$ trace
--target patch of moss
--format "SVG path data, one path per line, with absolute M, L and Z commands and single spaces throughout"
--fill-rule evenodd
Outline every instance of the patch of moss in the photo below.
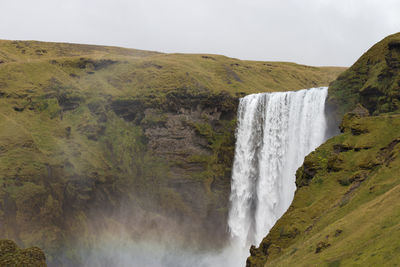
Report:
M 24 266 L 41 267 L 46 266 L 46 259 L 45 255 L 42 250 L 36 247 L 29 248 L 25 249 L 21 249 L 17 247 L 17 246 L 13 241 L 9 240 L 0 240 L 0 266 Z

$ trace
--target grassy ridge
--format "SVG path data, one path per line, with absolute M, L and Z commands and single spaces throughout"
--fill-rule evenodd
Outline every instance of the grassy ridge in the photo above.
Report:
M 78 86 L 81 92 L 98 94 L 103 93 L 115 96 L 130 96 L 153 93 L 157 95 L 163 92 L 180 88 L 191 88 L 195 94 L 197 90 L 208 90 L 212 92 L 228 91 L 230 94 L 294 90 L 317 86 L 328 85 L 345 68 L 333 67 L 311 67 L 292 63 L 274 62 L 243 61 L 217 55 L 176 54 L 165 54 L 122 48 L 53 43 L 0 41 L 0 63 L 2 88 L 12 88 L 14 93 L 16 89 L 23 90 L 40 85 L 44 86 L 49 79 L 54 76 L 71 86 Z

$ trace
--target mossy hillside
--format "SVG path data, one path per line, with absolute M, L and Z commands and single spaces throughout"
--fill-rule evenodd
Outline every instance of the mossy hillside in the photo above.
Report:
M 251 250 L 252 255 L 248 260 L 248 266 L 270 266 L 309 266 L 313 265 L 326 266 L 384 265 L 395 266 L 399 261 L 399 249 L 397 241 L 400 237 L 400 217 L 398 201 L 400 190 L 400 181 L 398 176 L 400 169 L 400 115 L 381 115 L 373 117 L 361 117 L 354 116 L 346 122 L 343 133 L 331 139 L 306 157 L 304 164 L 297 172 L 296 181 L 298 188 L 291 206 L 271 230 L 269 234 L 261 243 L 259 248 Z M 353 128 L 365 130 L 362 134 L 353 131 Z
M 39 246 L 45 249 L 49 263 L 57 265 L 61 256 L 72 265 L 80 264 L 76 244 L 83 244 L 89 249 L 99 231 L 109 222 L 113 225 L 135 225 L 137 217 L 145 217 L 146 231 L 158 224 L 165 226 L 166 216 L 179 223 L 190 220 L 193 227 L 180 228 L 189 241 L 202 240 L 217 247 L 224 239 L 231 166 L 234 143 L 235 112 L 237 97 L 254 92 L 298 89 L 328 84 L 344 68 L 318 68 L 286 63 L 242 61 L 221 56 L 165 54 L 120 48 L 53 43 L 0 41 L 0 210 L 1 236 L 14 239 L 23 246 Z M 163 130 L 164 124 L 174 121 L 174 117 L 187 117 L 180 125 L 195 132 L 202 144 L 200 152 L 177 159 L 150 149 L 147 131 L 153 127 Z M 140 235 L 142 229 L 133 229 Z M 128 214 L 122 219 L 120 213 Z M 171 147 L 171 152 L 180 154 Z
M 23 266 L 42 267 L 46 266 L 46 259 L 44 254 L 42 250 L 36 247 L 29 248 L 25 249 L 21 249 L 17 247 L 17 246 L 13 241 L 9 240 L 0 240 L 0 264 L 3 266 Z
M 364 54 L 347 70 L 340 75 L 329 87 L 329 94 L 328 103 L 336 112 L 336 121 L 340 122 L 342 116 L 347 112 L 351 111 L 359 102 L 368 109 L 371 114 L 377 114 L 396 111 L 400 109 L 400 86 L 399 82 L 400 78 L 400 33 L 396 33 L 385 38 L 371 48 Z

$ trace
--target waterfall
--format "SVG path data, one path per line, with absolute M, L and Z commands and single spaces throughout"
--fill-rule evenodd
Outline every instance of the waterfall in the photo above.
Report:
M 251 244 L 259 244 L 276 222 L 283 214 L 291 204 L 296 189 L 295 182 L 295 172 L 302 164 L 305 156 L 321 144 L 325 139 L 325 134 L 327 127 L 324 111 L 327 87 L 322 87 L 290 92 L 264 93 L 248 95 L 240 100 L 238 111 L 238 122 L 236 136 L 235 156 L 232 173 L 231 193 L 230 198 L 231 205 L 229 213 L 228 224 L 232 238 L 247 248 Z

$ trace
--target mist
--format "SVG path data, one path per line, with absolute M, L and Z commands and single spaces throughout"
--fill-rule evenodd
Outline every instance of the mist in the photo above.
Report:
M 246 258 L 250 255 L 244 252 L 243 248 L 237 243 L 231 243 L 219 250 L 213 251 L 202 250 L 202 251 L 182 247 L 172 240 L 141 240 L 139 241 L 120 236 L 106 234 L 100 239 L 100 243 L 89 251 L 83 251 L 81 256 L 85 259 L 82 266 L 100 266 L 104 267 L 111 266 L 129 267 L 136 266 L 161 267 L 185 267 L 189 266 L 206 267 L 230 266 L 235 267 L 244 266 Z
M 226 266 L 235 267 L 244 266 L 246 259 L 249 255 L 249 247 L 238 239 L 231 239 L 227 228 L 226 237 L 222 245 L 214 245 L 212 240 L 204 241 L 200 236 L 203 231 L 197 227 L 196 222 L 190 219 L 179 218 L 173 214 L 161 215 L 142 209 L 132 202 L 125 201 L 120 210 L 109 217 L 93 212 L 89 215 L 91 219 L 85 232 L 71 244 L 74 249 L 73 255 L 68 254 L 68 248 L 63 248 L 49 266 L 81 266 L 90 267 L 95 266 L 106 267 L 110 266 L 127 267 L 143 266 L 150 267 L 184 267 L 188 266 L 203 267 L 211 267 Z

